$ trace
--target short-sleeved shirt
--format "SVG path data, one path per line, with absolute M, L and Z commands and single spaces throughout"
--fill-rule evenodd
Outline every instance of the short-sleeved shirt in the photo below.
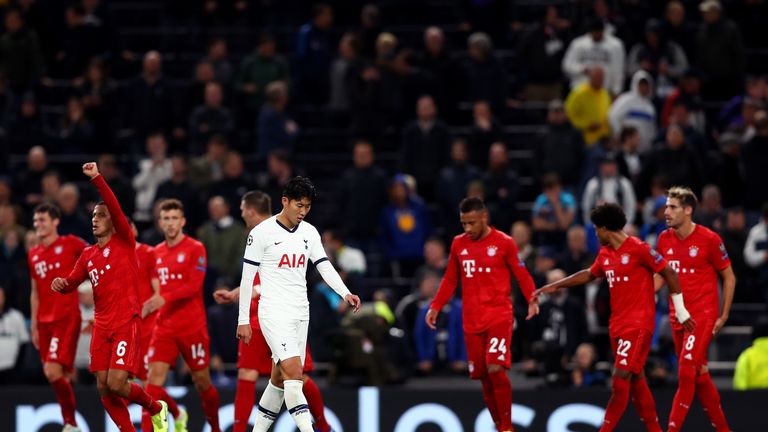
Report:
M 640 330 L 654 331 L 655 301 L 655 293 L 653 279 L 653 275 L 665 268 L 666 262 L 663 257 L 644 242 L 634 237 L 628 237 L 617 250 L 607 246 L 601 247 L 597 257 L 590 270 L 593 276 L 606 279 L 609 285 L 611 313 L 609 324 L 609 334 L 612 338 L 621 336 L 633 331 Z
M 55 322 L 65 318 L 80 315 L 79 300 L 76 292 L 64 294 L 57 293 L 51 290 L 51 282 L 58 277 L 66 277 L 74 266 L 87 243 L 78 237 L 71 235 L 64 235 L 59 237 L 47 247 L 41 243 L 30 250 L 28 254 L 28 261 L 32 280 L 36 283 L 39 301 L 36 320 L 41 323 Z
M 549 221 L 556 221 L 556 215 L 553 206 L 546 194 L 541 193 L 536 199 L 533 206 L 532 212 L 534 216 L 541 217 Z M 560 201 L 564 210 L 575 210 L 577 205 L 575 197 L 571 194 L 562 190 L 560 193 Z
M 328 259 L 322 245 L 321 238 L 316 228 L 304 220 L 290 230 L 273 216 L 253 228 L 249 234 L 243 260 L 245 265 L 254 265 L 259 267 L 259 275 L 261 283 L 261 292 L 258 315 L 263 318 L 282 318 L 305 320 L 309 320 L 309 304 L 307 296 L 306 269 L 309 262 L 317 264 Z

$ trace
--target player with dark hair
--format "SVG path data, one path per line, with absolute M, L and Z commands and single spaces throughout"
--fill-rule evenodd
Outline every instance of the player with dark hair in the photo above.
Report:
M 66 276 L 73 267 L 87 244 L 81 239 L 72 235 L 59 236 L 58 229 L 61 216 L 59 208 L 52 204 L 45 203 L 37 206 L 33 212 L 33 225 L 39 244 L 28 252 L 28 264 L 31 271 L 31 295 L 30 299 L 32 323 L 31 327 L 33 344 L 39 351 L 45 376 L 53 388 L 61 408 L 64 427 L 62 432 L 79 432 L 75 416 L 75 397 L 70 380 L 81 327 L 81 317 L 77 292 L 73 292 L 63 295 L 59 295 L 48 289 L 53 278 Z
M 92 220 L 93 232 L 97 245 L 86 247 L 67 278 L 58 277 L 51 282 L 51 289 L 63 293 L 73 292 L 81 282 L 88 278 L 93 286 L 95 305 L 94 323 L 90 353 L 90 370 L 95 374 L 102 403 L 114 423 L 122 430 L 134 430 L 125 400 L 136 403 L 148 410 L 151 415 L 154 430 L 164 432 L 168 430 L 167 414 L 168 408 L 166 402 L 154 400 L 140 385 L 129 382 L 129 375 L 139 372 L 141 351 L 140 330 L 140 306 L 138 300 L 139 273 L 135 250 L 135 237 L 117 199 L 99 172 L 96 162 L 83 164 L 83 171 L 98 190 L 103 200 L 94 207 Z
M 682 290 L 688 300 L 686 305 L 697 325 L 693 332 L 686 331 L 675 318 L 675 304 L 670 306 L 670 318 L 674 343 L 679 362 L 679 381 L 669 420 L 668 431 L 672 432 L 681 430 L 695 393 L 711 423 L 718 432 L 730 430 L 720 403 L 720 396 L 709 374 L 707 364 L 707 353 L 710 342 L 727 321 L 734 295 L 736 280 L 725 246 L 719 235 L 704 226 L 693 223 L 692 217 L 698 203 L 696 195 L 688 187 L 673 187 L 668 190 L 665 214 L 668 229 L 660 234 L 656 250 L 667 259 L 671 267 L 677 272 Z M 718 294 L 718 273 L 723 279 L 723 303 L 721 312 Z M 657 283 L 658 288 L 663 284 Z
M 282 211 L 257 225 L 249 233 L 243 261 L 243 269 L 240 287 L 253 287 L 256 274 L 260 276 L 262 289 L 259 304 L 258 319 L 262 333 L 271 351 L 273 360 L 270 381 L 259 402 L 254 432 L 266 432 L 275 420 L 284 402 L 301 432 L 313 432 L 312 419 L 303 390 L 303 367 L 305 363 L 306 343 L 309 320 L 309 306 L 307 298 L 306 269 L 311 260 L 325 282 L 344 300 L 358 310 L 360 305 L 360 299 L 349 291 L 341 278 L 327 258 L 317 229 L 303 220 L 310 210 L 316 194 L 314 186 L 306 177 L 295 177 L 288 182 L 283 191 Z M 250 323 L 252 289 L 240 290 L 237 337 L 249 345 L 253 335 Z
M 259 375 L 266 376 L 271 375 L 272 363 L 271 353 L 258 322 L 258 301 L 261 286 L 258 273 L 253 284 L 253 298 L 250 311 L 251 315 L 250 322 L 252 330 L 252 339 L 248 345 L 241 340 L 238 347 L 238 381 L 235 399 L 235 407 L 233 432 L 245 432 L 255 401 L 255 385 Z M 315 421 L 315 427 L 321 432 L 327 432 L 331 430 L 324 414 L 324 402 L 317 384 L 306 374 L 315 368 L 308 348 L 303 371 L 303 393 L 307 399 L 310 411 Z M 258 191 L 248 191 L 241 200 L 241 215 L 249 232 L 257 225 L 271 217 L 271 198 L 265 193 Z M 231 290 L 221 289 L 214 292 L 214 299 L 221 304 L 237 303 L 239 299 L 240 287 Z
M 532 294 L 535 288 L 533 279 L 518 256 L 518 247 L 512 238 L 488 225 L 488 210 L 480 198 L 466 198 L 459 204 L 460 220 L 465 232 L 452 240 L 447 268 L 436 295 L 425 318 L 427 325 L 434 330 L 439 312 L 449 302 L 460 279 L 463 293 L 463 323 L 468 360 L 470 379 L 481 380 L 484 400 L 498 431 L 513 431 L 511 418 L 512 391 L 507 372 L 511 365 L 511 341 L 514 321 L 512 299 L 511 276 L 514 275 L 529 306 L 527 320 L 539 313 L 538 301 Z
M 539 289 L 534 294 L 552 293 L 559 289 L 584 285 L 598 278 L 605 278 L 609 285 L 611 315 L 609 323 L 609 335 L 615 355 L 614 371 L 612 382 L 612 395 L 608 403 L 601 431 L 606 432 L 615 430 L 631 396 L 634 406 L 648 431 L 661 432 L 654 400 L 646 381 L 643 370 L 650 348 L 654 327 L 655 305 L 653 275 L 658 272 L 669 285 L 673 303 L 676 307 L 678 321 L 689 331 L 694 330 L 695 322 L 685 308 L 682 294 L 676 273 L 657 252 L 644 242 L 623 232 L 627 219 L 621 207 L 612 203 L 599 205 L 592 210 L 590 217 L 595 227 L 601 248 L 592 266 Z
M 153 335 L 150 344 L 148 356 L 149 365 L 148 392 L 157 398 L 166 401 L 176 422 L 175 426 L 186 430 L 186 414 L 173 400 L 163 388 L 168 372 L 180 354 L 190 369 L 193 383 L 200 395 L 204 413 L 213 432 L 219 432 L 219 395 L 211 381 L 209 367 L 209 339 L 206 313 L 203 301 L 203 286 L 207 263 L 206 250 L 202 243 L 184 234 L 183 229 L 186 223 L 183 204 L 178 199 L 165 199 L 159 205 L 159 224 L 166 240 L 155 247 L 156 262 L 155 267 L 161 290 L 145 302 L 143 310 L 145 314 L 159 310 Z

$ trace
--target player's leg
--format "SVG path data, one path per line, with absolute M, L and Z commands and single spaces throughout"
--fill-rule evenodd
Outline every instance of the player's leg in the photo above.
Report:
M 60 322 L 39 325 L 40 331 L 40 352 L 43 359 L 43 371 L 54 391 L 62 412 L 63 424 L 75 427 L 77 425 L 75 415 L 76 408 L 75 397 L 69 376 L 73 369 L 74 361 L 81 324 L 81 316 L 76 316 Z
M 655 401 L 646 381 L 644 371 L 645 364 L 650 350 L 652 334 L 646 331 L 639 331 L 634 341 L 630 340 L 630 345 L 625 341 L 620 349 L 622 354 L 627 354 L 627 357 L 622 357 L 627 360 L 632 377 L 630 383 L 630 396 L 636 411 L 649 432 L 661 432 L 662 430 L 659 423 Z
M 197 370 L 192 370 L 191 374 L 194 385 L 201 397 L 202 405 L 207 421 L 211 428 L 212 432 L 220 432 L 218 413 L 220 402 L 218 391 L 213 385 L 211 381 L 209 368 Z
M 255 387 L 259 374 L 255 369 L 240 368 L 238 371 L 238 378 L 235 399 L 233 432 L 246 432 L 249 419 L 255 404 Z
M 679 377 L 678 388 L 671 409 L 668 430 L 673 432 L 681 430 L 686 417 L 692 403 L 697 383 L 697 375 L 699 370 L 706 362 L 706 350 L 711 339 L 714 320 L 703 320 L 697 324 L 696 329 L 692 332 L 677 331 L 673 333 L 679 361 Z
M 171 364 L 175 363 L 179 353 L 174 337 L 164 334 L 156 329 L 153 333 L 148 350 L 148 379 L 147 392 L 155 399 L 164 401 L 168 406 L 169 411 L 177 424 L 180 420 L 184 420 L 183 424 L 177 425 L 183 429 L 186 429 L 186 412 L 182 411 L 166 391 L 164 386 Z
M 300 356 L 296 356 L 280 360 L 279 366 L 283 379 L 284 396 L 286 407 L 296 423 L 300 432 L 313 432 L 312 425 L 312 416 L 309 410 L 306 398 L 303 393 L 303 367 Z
M 94 372 L 96 377 L 97 387 L 101 401 L 108 414 L 120 431 L 128 431 L 135 430 L 130 418 L 130 415 L 124 400 L 110 391 L 108 385 L 108 373 L 105 369 Z
M 233 432 L 246 432 L 251 414 L 254 410 L 256 381 L 260 375 L 270 376 L 273 364 L 271 354 L 258 323 L 252 323 L 253 334 L 251 340 L 247 345 L 241 340 L 238 347 L 238 380 L 235 398 L 235 406 Z M 282 406 L 282 395 L 279 402 Z
M 319 388 L 314 381 L 308 374 L 314 370 L 314 363 L 310 352 L 307 345 L 306 349 L 303 368 L 303 381 L 304 379 L 303 391 L 308 403 L 309 409 L 314 419 L 314 427 L 321 432 L 329 432 L 331 428 L 325 417 L 325 406 L 323 398 Z
M 186 363 L 190 367 L 193 383 L 201 398 L 202 405 L 207 421 L 211 427 L 212 432 L 220 432 L 218 413 L 220 402 L 218 391 L 212 383 L 210 375 L 209 338 L 207 328 L 203 328 L 201 331 L 185 336 L 177 338 L 177 345 Z
M 270 379 L 259 401 L 257 416 L 254 425 L 253 432 L 267 432 L 276 419 L 282 407 L 284 400 L 284 394 L 282 374 L 278 365 L 273 363 Z
M 696 393 L 705 413 L 715 428 L 717 432 L 729 432 L 730 428 L 723 412 L 721 404 L 721 399 L 719 393 L 712 380 L 707 366 L 703 365 L 700 369 L 696 381 Z
M 514 430 L 511 418 L 512 392 L 511 384 L 507 375 L 507 371 L 511 366 L 511 355 L 508 348 L 511 344 L 513 321 L 500 322 L 488 329 L 486 343 L 484 348 L 485 362 L 487 373 L 486 379 L 491 382 L 493 399 L 498 415 L 498 429 L 503 432 Z
M 628 347 L 631 347 L 631 341 L 627 346 L 625 340 L 620 338 L 612 338 L 611 341 L 613 350 L 615 357 L 614 372 L 612 378 L 611 387 L 612 393 L 606 407 L 603 424 L 600 430 L 602 432 L 609 432 L 614 430 L 623 414 L 629 401 L 631 385 L 630 381 L 631 377 L 631 373 L 628 366 Z
M 484 401 L 487 408 L 497 429 L 499 428 L 499 416 L 494 397 L 494 391 L 492 382 L 487 375 L 486 371 L 485 358 L 487 333 L 465 333 L 464 336 L 467 349 L 468 365 L 468 370 L 471 380 L 481 380 Z

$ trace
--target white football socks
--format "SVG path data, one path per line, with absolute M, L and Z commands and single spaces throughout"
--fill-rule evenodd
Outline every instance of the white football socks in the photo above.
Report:
M 293 417 L 300 432 L 313 432 L 312 420 L 312 416 L 309 410 L 307 402 L 302 390 L 303 384 L 302 380 L 284 380 L 284 393 L 286 406 Z
M 285 391 L 273 385 L 270 380 L 266 388 L 263 393 L 258 405 L 258 411 L 253 430 L 253 432 L 267 432 L 276 419 L 282 407 L 284 399 Z

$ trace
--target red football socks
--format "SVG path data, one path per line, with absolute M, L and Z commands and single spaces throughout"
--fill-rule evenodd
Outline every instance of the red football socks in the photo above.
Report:
M 179 414 L 179 409 L 177 404 L 174 399 L 170 397 L 164 387 L 150 384 L 147 384 L 146 391 L 153 399 L 157 400 L 161 400 L 166 402 L 168 406 L 169 412 L 174 418 L 178 418 Z
M 499 428 L 503 431 L 514 430 L 511 419 L 512 388 L 505 370 L 502 371 L 488 374 L 489 379 L 492 381 L 494 399 L 499 419 Z
M 307 377 L 307 379 L 304 383 L 302 389 L 310 410 L 315 422 L 315 427 L 321 432 L 327 432 L 330 430 L 330 426 L 325 419 L 324 412 L 325 407 L 322 395 L 318 387 L 311 377 Z
M 495 400 L 494 393 L 493 383 L 488 375 L 482 378 L 483 398 L 495 425 L 496 425 L 497 429 L 499 428 L 499 415 Z
M 219 405 L 219 396 L 217 390 L 212 384 L 208 388 L 200 392 L 204 412 L 207 420 L 211 428 L 211 432 L 220 432 L 218 413 Z
M 101 396 L 101 400 L 105 409 L 117 427 L 121 431 L 136 431 L 131 421 L 129 412 L 125 403 L 122 398 L 112 393 L 108 393 L 105 395 Z
M 730 429 L 721 406 L 721 399 L 718 391 L 711 379 L 711 375 L 707 372 L 699 375 L 696 379 L 696 393 L 705 413 L 715 427 L 717 432 L 728 432 Z
M 635 409 L 649 432 L 662 432 L 657 415 L 655 401 L 646 381 L 644 378 L 638 378 L 631 382 L 631 398 Z
M 681 430 L 686 417 L 692 403 L 696 386 L 696 370 L 693 366 L 687 365 L 680 365 L 679 370 L 679 379 L 678 388 L 674 398 L 671 410 L 668 427 L 668 431 L 672 432 Z
M 629 397 L 631 384 L 627 379 L 614 376 L 612 379 L 612 395 L 608 402 L 602 427 L 601 426 L 600 432 L 610 432 L 614 430 L 623 414 L 629 401 Z
M 62 411 L 62 416 L 64 424 L 68 424 L 73 426 L 77 426 L 75 415 L 75 396 L 71 384 L 68 379 L 62 377 L 51 383 Z
M 247 380 L 239 379 L 237 385 L 235 398 L 234 417 L 233 432 L 247 432 L 248 421 L 255 404 L 255 382 Z
M 130 390 L 127 399 L 132 402 L 137 404 L 147 409 L 150 414 L 154 415 L 161 411 L 162 407 L 158 401 L 153 399 L 143 388 L 135 383 L 130 383 Z

